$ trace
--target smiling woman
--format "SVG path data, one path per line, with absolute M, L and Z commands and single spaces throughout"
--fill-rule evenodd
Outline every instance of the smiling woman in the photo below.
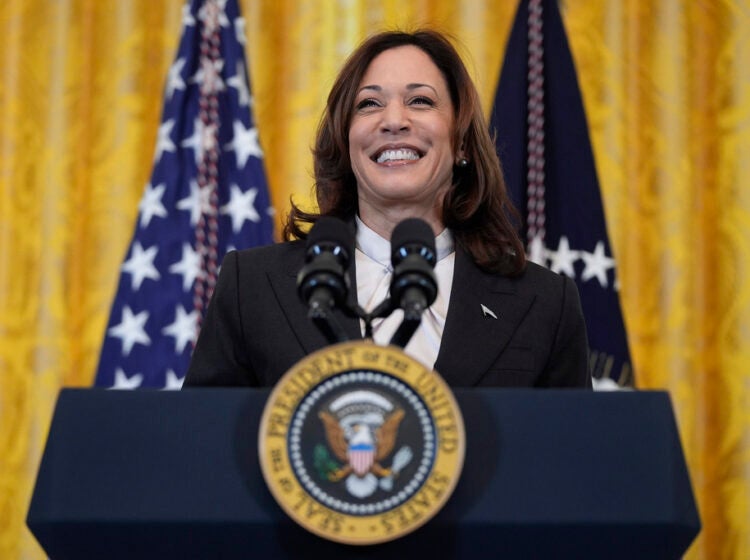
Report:
M 356 238 L 351 286 L 360 307 L 370 312 L 387 297 L 392 277 L 390 238 L 394 228 L 408 218 L 420 218 L 429 224 L 435 236 L 437 296 L 403 351 L 441 374 L 451 386 L 590 387 L 586 330 L 574 281 L 528 262 L 514 226 L 515 211 L 510 202 L 500 165 L 475 87 L 458 53 L 447 38 L 431 29 L 412 32 L 388 31 L 370 37 L 347 59 L 330 92 L 314 146 L 315 187 L 319 211 L 311 214 L 293 206 L 285 228 L 286 243 L 230 253 L 222 265 L 220 277 L 194 352 L 184 385 L 231 385 L 272 386 L 296 363 L 327 343 L 307 318 L 306 308 L 297 295 L 294 274 L 304 266 L 306 227 L 324 217 L 337 217 L 349 223 Z M 403 316 L 399 311 L 371 323 L 374 343 L 387 345 Z M 342 316 L 338 318 L 349 339 L 364 337 L 366 327 L 358 318 Z

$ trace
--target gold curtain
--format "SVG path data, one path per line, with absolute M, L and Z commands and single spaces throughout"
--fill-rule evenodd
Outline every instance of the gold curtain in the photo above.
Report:
M 618 262 L 622 302 L 637 376 L 642 388 L 668 389 L 675 407 L 681 436 L 704 526 L 701 536 L 691 549 L 689 558 L 750 558 L 750 238 L 750 42 L 750 4 L 746 0 L 699 2 L 690 0 L 565 2 L 567 27 L 581 81 L 613 245 Z
M 750 7 L 747 0 L 696 2 L 692 0 L 562 0 L 563 15 L 582 86 L 613 246 L 618 260 L 622 300 L 639 387 L 670 391 L 704 526 L 688 558 L 750 558 L 750 169 L 745 151 L 750 133 Z M 61 386 L 90 386 L 122 259 L 130 239 L 141 193 L 149 177 L 164 80 L 179 38 L 182 0 L 10 0 L 0 4 L 0 382 L 0 558 L 45 558 L 25 525 L 25 517 L 55 398 Z M 456 36 L 489 111 L 516 2 L 508 0 L 333 1 L 241 0 L 257 119 L 274 203 L 282 216 L 291 197 L 310 205 L 312 136 L 330 84 L 344 57 L 368 32 L 384 27 L 432 24 Z

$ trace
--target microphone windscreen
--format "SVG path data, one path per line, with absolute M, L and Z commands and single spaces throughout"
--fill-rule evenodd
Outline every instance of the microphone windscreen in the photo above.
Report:
M 354 236 L 348 225 L 340 219 L 330 216 L 324 216 L 317 220 L 309 232 L 307 238 L 306 247 L 310 249 L 316 246 L 324 245 L 328 248 L 339 247 L 346 252 L 345 258 L 352 254 L 354 243 Z
M 399 223 L 394 229 L 391 238 L 392 260 L 394 265 L 401 261 L 405 255 L 403 250 L 408 247 L 420 247 L 419 251 L 434 267 L 436 250 L 435 245 L 435 237 L 432 229 L 424 220 L 417 218 L 409 218 Z M 426 251 L 422 250 L 423 247 Z

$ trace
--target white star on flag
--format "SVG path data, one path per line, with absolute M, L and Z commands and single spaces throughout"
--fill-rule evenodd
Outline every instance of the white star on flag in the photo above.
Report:
M 170 101 L 176 89 L 185 91 L 186 85 L 181 75 L 181 74 L 186 61 L 185 58 L 180 58 L 169 68 L 165 95 Z
M 170 119 L 159 126 L 157 137 L 157 142 L 154 159 L 154 162 L 160 162 L 163 152 L 175 152 L 176 147 L 170 136 L 175 123 L 175 119 Z
M 185 348 L 188 343 L 194 341 L 197 333 L 198 317 L 198 310 L 187 313 L 182 305 L 178 305 L 175 309 L 175 318 L 173 322 L 162 329 L 162 333 L 175 338 L 175 345 L 176 353 L 181 353 Z
M 568 238 L 561 235 L 557 251 L 548 250 L 548 255 L 551 261 L 549 268 L 555 272 L 564 274 L 575 280 L 575 275 L 574 263 L 579 257 L 579 251 L 571 250 L 569 244 Z
M 236 233 L 240 231 L 245 221 L 249 219 L 253 222 L 260 222 L 260 217 L 255 208 L 254 203 L 258 192 L 258 188 L 252 188 L 243 193 L 237 185 L 233 184 L 230 189 L 230 202 L 221 208 L 220 213 L 231 215 L 233 231 Z
M 245 75 L 244 67 L 239 62 L 236 66 L 236 74 L 227 80 L 227 84 L 231 87 L 236 89 L 238 94 L 238 99 L 240 106 L 248 106 L 250 103 L 250 93 L 247 86 L 247 79 Z
M 122 343 L 122 353 L 125 357 L 129 354 L 136 343 L 145 345 L 149 345 L 151 340 L 144 328 L 149 316 L 148 311 L 142 311 L 135 316 L 129 307 L 124 306 L 121 321 L 118 325 L 112 327 L 107 331 L 110 335 L 121 339 Z
M 535 236 L 529 245 L 529 252 L 528 259 L 542 266 L 546 266 L 546 248 L 544 244 L 544 240 L 539 236 Z
M 131 390 L 140 387 L 143 381 L 143 375 L 139 373 L 133 374 L 129 378 L 121 368 L 117 368 L 115 372 L 115 377 L 114 384 L 110 389 L 121 390 Z
M 235 151 L 237 159 L 237 163 L 240 168 L 244 168 L 249 156 L 253 156 L 259 158 L 263 158 L 263 153 L 258 142 L 258 133 L 256 127 L 245 128 L 241 121 L 235 120 L 233 123 L 233 137 L 231 142 L 225 145 L 225 150 L 230 151 Z
M 179 274 L 183 276 L 183 291 L 188 292 L 192 287 L 196 279 L 201 276 L 202 272 L 201 267 L 201 257 L 193 248 L 189 243 L 183 243 L 181 260 L 169 266 L 169 273 Z
M 246 43 L 245 28 L 246 20 L 242 17 L 238 17 L 234 19 L 234 28 L 237 41 L 244 46 Z
M 196 21 L 192 14 L 191 10 L 191 6 L 189 4 L 185 4 L 182 8 L 182 23 L 184 27 L 191 27 L 195 25 Z
M 179 378 L 172 368 L 166 371 L 166 383 L 163 390 L 180 390 L 182 387 L 184 381 L 184 377 Z
M 140 218 L 139 222 L 141 227 L 147 227 L 154 216 L 163 217 L 167 217 L 167 211 L 161 200 L 165 191 L 166 185 L 163 183 L 153 188 L 151 183 L 147 184 L 145 192 L 139 204 Z
M 603 242 L 599 241 L 596 245 L 594 252 L 590 253 L 582 251 L 581 256 L 585 263 L 585 267 L 581 277 L 582 281 L 586 281 L 594 277 L 596 277 L 602 287 L 608 287 L 607 270 L 615 267 L 615 260 L 606 256 Z
M 205 126 L 199 118 L 194 119 L 193 133 L 182 141 L 181 147 L 193 148 L 196 165 L 198 165 L 202 159 L 205 152 L 212 149 L 215 144 L 215 126 Z
M 218 0 L 204 4 L 198 12 L 198 18 L 205 24 L 208 31 L 213 32 L 217 24 L 223 27 L 229 27 L 229 21 L 226 14 L 226 6 L 227 0 Z
M 197 225 L 203 212 L 207 214 L 211 212 L 210 195 L 210 190 L 207 188 L 200 188 L 197 181 L 190 181 L 190 195 L 176 203 L 176 208 L 180 210 L 186 210 L 190 212 L 190 222 L 192 226 Z
M 223 59 L 215 61 L 204 61 L 199 69 L 190 81 L 192 82 L 201 85 L 206 93 L 213 93 L 225 90 L 224 82 L 221 78 L 221 73 L 224 63 Z
M 158 280 L 160 275 L 154 264 L 154 260 L 158 252 L 158 246 L 152 246 L 145 250 L 139 242 L 134 242 L 131 257 L 122 266 L 122 271 L 127 272 L 131 274 L 131 287 L 134 291 L 139 289 L 144 279 L 149 278 L 153 280 Z

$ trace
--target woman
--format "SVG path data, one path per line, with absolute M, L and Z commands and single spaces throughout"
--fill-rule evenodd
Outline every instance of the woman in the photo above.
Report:
M 294 364 L 327 342 L 307 317 L 307 308 L 297 296 L 295 278 L 304 261 L 305 227 L 323 216 L 335 216 L 355 224 L 357 246 L 351 292 L 368 312 L 385 298 L 390 279 L 390 234 L 396 225 L 409 216 L 424 219 L 435 232 L 438 258 L 435 270 L 439 288 L 437 299 L 427 311 L 405 351 L 440 373 L 451 386 L 590 387 L 586 331 L 574 282 L 527 261 L 510 217 L 514 215 L 476 89 L 456 51 L 442 35 L 425 29 L 414 33 L 384 32 L 367 39 L 347 60 L 331 91 L 314 147 L 315 177 L 319 213 L 306 213 L 293 205 L 285 231 L 286 243 L 227 254 L 184 384 L 271 386 Z M 399 314 L 373 324 L 375 342 L 386 343 L 400 321 Z M 350 338 L 363 336 L 359 319 L 338 315 Z

